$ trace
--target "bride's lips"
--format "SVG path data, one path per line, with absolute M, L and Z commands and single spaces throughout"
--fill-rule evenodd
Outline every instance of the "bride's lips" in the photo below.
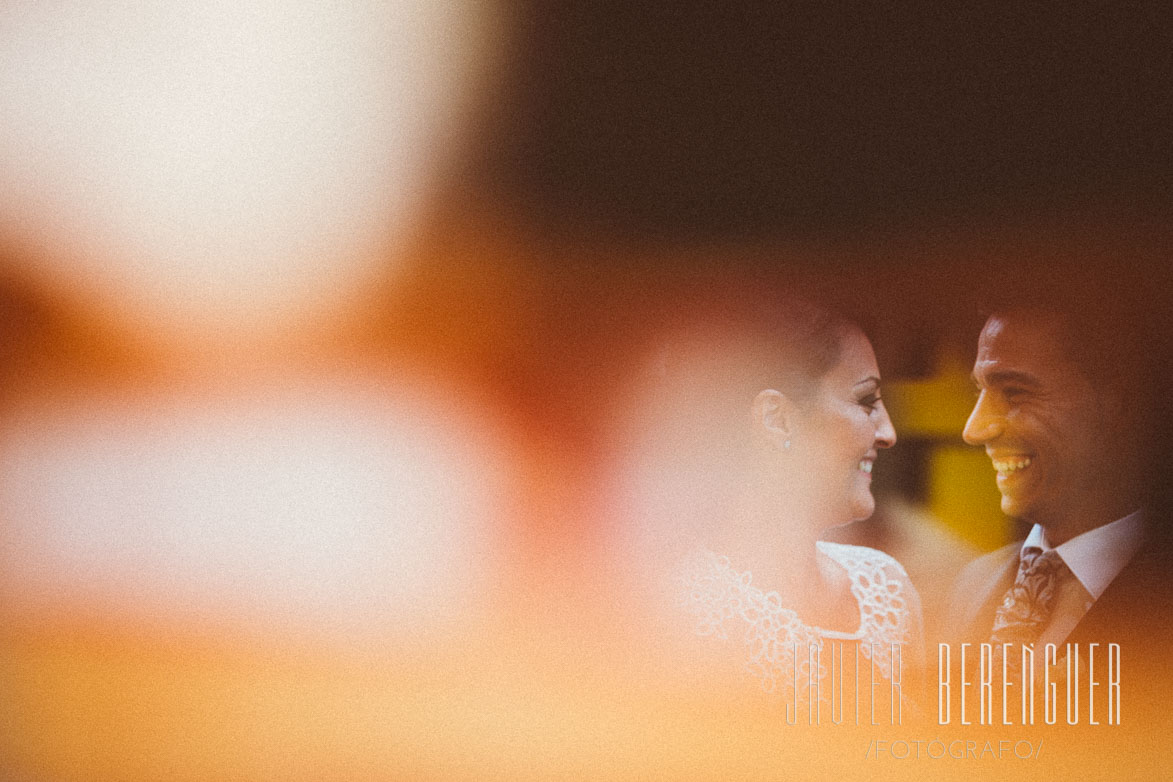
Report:
M 875 453 L 870 453 L 860 460 L 858 467 L 859 471 L 870 476 L 873 469 L 875 460 L 877 457 Z

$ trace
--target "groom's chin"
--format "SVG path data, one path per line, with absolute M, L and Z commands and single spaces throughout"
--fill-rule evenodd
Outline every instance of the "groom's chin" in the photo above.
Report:
M 1025 516 L 1025 508 L 1021 498 L 1013 494 L 1003 493 L 1001 496 L 1000 508 L 1003 513 L 1011 518 L 1020 519 Z

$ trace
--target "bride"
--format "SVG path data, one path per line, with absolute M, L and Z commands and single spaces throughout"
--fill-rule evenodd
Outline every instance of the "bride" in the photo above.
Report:
M 736 661 L 742 677 L 756 681 L 764 690 L 803 700 L 812 661 L 822 677 L 833 656 L 828 643 L 874 667 L 884 679 L 893 679 L 893 665 L 906 666 L 919 658 L 921 616 L 918 595 L 900 564 L 879 550 L 818 540 L 827 529 L 868 518 L 873 513 L 872 472 L 881 451 L 895 445 L 896 435 L 881 396 L 880 376 L 872 346 L 860 327 L 826 310 L 795 300 L 756 307 L 741 303 L 700 314 L 690 306 L 687 325 L 661 336 L 654 381 L 646 385 L 639 420 L 647 447 L 628 480 L 642 492 L 644 530 L 683 543 L 683 564 L 672 569 L 677 615 L 698 635 Z M 651 487 L 660 502 L 646 503 Z M 826 655 L 807 655 L 812 646 Z

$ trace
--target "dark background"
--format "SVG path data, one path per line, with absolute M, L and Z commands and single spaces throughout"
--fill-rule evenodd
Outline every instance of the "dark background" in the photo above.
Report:
M 873 335 L 888 378 L 924 377 L 943 342 L 953 339 L 972 348 L 986 308 L 1007 295 L 1042 302 L 1096 300 L 1105 329 L 1119 320 L 1121 344 L 1143 344 L 1153 371 L 1143 397 L 1151 402 L 1157 466 L 1171 463 L 1173 407 L 1162 390 L 1173 383 L 1169 207 L 1173 181 L 1173 21 L 1168 3 L 773 2 L 769 3 L 530 0 L 513 4 L 516 24 L 510 74 L 480 164 L 487 191 L 550 242 L 538 256 L 562 296 L 545 318 L 537 364 L 554 366 L 535 397 L 545 401 L 559 385 L 605 392 L 605 371 L 646 309 L 635 300 L 668 290 L 675 274 L 754 275 L 768 285 L 788 286 L 793 272 L 817 277 Z M 770 247 L 772 243 L 825 248 L 811 253 L 732 252 L 716 263 L 672 251 L 646 255 L 608 250 L 635 244 L 674 247 Z M 1164 496 L 1161 514 L 1173 516 L 1167 468 L 1158 467 L 1155 483 Z M 911 453 L 906 491 L 916 496 L 916 455 Z M 563 404 L 556 392 L 551 409 L 589 409 L 589 403 Z M 585 243 L 595 251 L 575 254 L 565 249 Z M 632 320 L 606 322 L 618 310 Z
M 1118 214 L 1150 213 L 1168 202 L 1170 178 L 1170 84 L 1173 31 L 1167 3 L 1101 3 L 779 2 L 769 3 L 531 0 L 518 5 L 514 86 L 499 108 L 500 126 L 488 163 L 489 176 L 517 205 L 546 227 L 640 237 L 715 239 L 841 235 L 983 219 L 1013 219 L 1088 210 Z

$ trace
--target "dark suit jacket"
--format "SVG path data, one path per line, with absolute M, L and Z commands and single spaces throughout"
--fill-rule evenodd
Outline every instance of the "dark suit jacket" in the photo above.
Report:
M 1074 629 L 1067 642 L 1080 643 L 1136 637 L 1146 641 L 1172 637 L 1166 622 L 1155 621 L 1171 617 L 1170 560 L 1162 547 L 1146 544 L 1116 577 Z M 953 642 L 979 642 L 988 640 L 998 605 L 1014 581 L 1022 541 L 1018 541 L 978 558 L 963 569 L 953 585 L 948 603 L 946 640 Z M 1170 662 L 1173 663 L 1173 649 L 1168 649 Z
M 1150 536 L 1140 550 L 1116 577 L 1080 621 L 1064 643 L 1101 643 L 1100 652 L 1105 653 L 1107 643 L 1121 644 L 1121 675 L 1129 700 L 1140 711 L 1163 717 L 1165 723 L 1173 712 L 1173 577 L 1169 546 Z M 980 557 L 961 571 L 950 594 L 944 640 L 951 644 L 988 642 L 997 608 L 1016 575 L 1018 556 L 1022 540 Z

